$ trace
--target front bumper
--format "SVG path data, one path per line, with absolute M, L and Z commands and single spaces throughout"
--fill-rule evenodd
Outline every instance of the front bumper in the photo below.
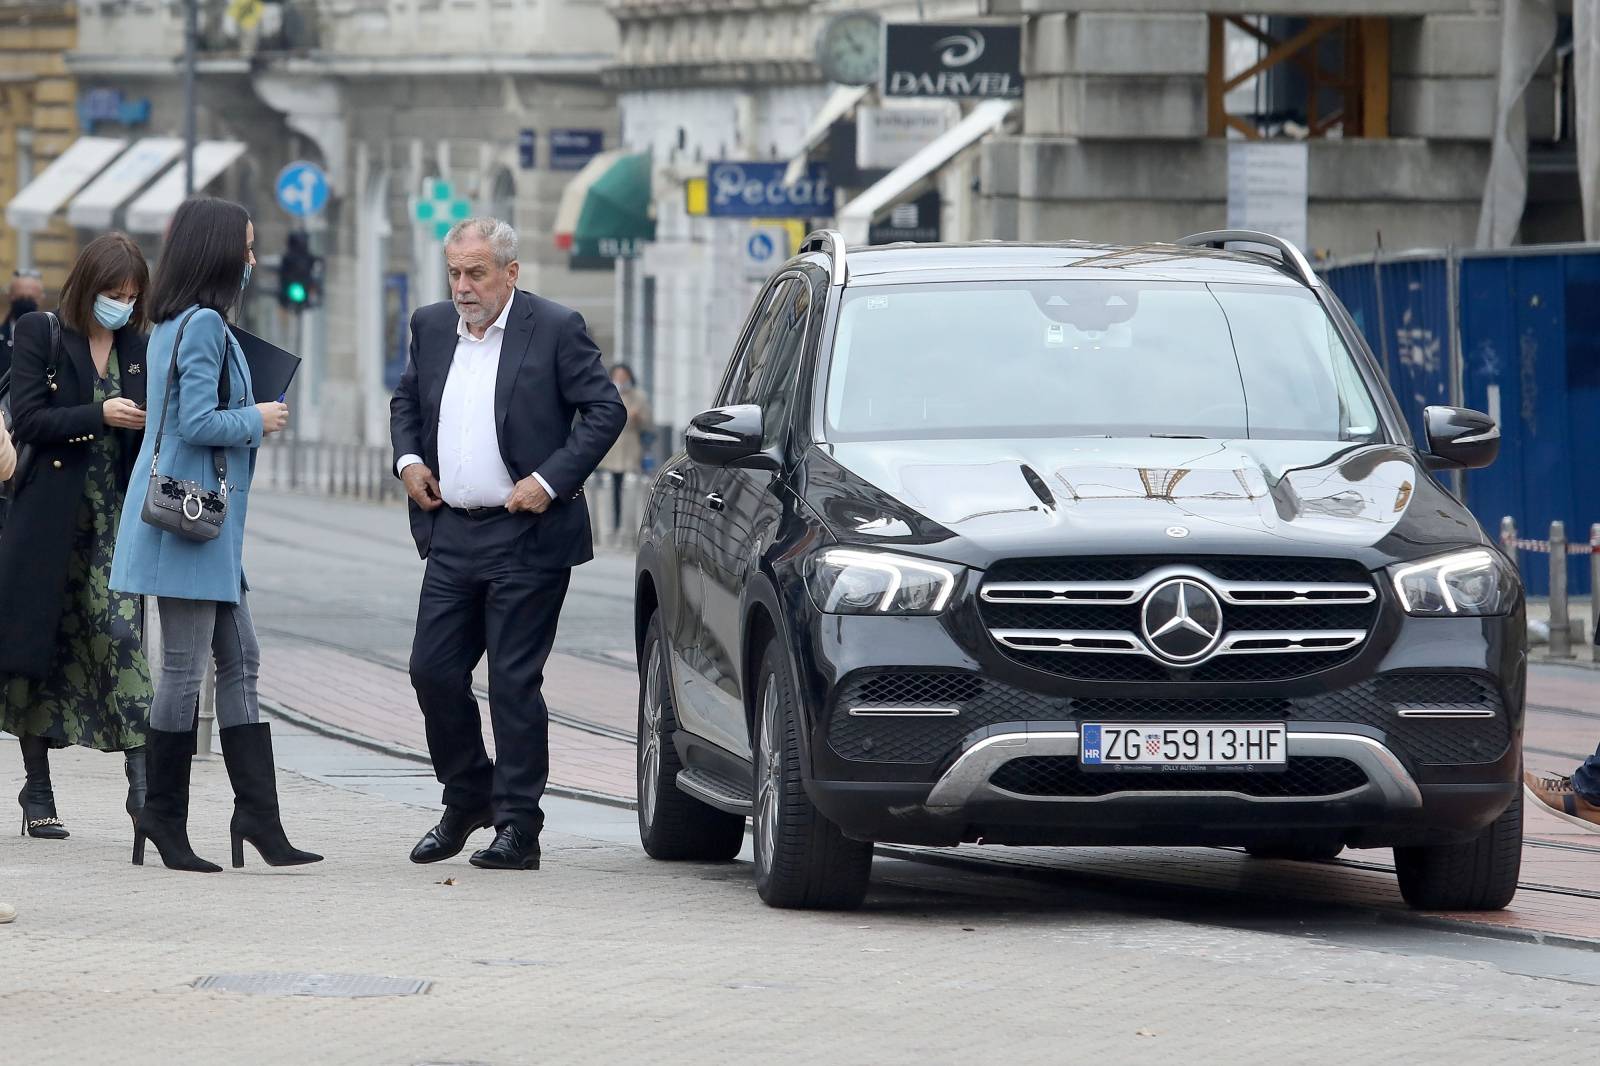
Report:
M 827 618 L 803 651 L 809 724 L 808 792 L 823 813 L 853 837 L 887 842 L 926 843 L 1249 845 L 1311 834 L 1360 848 L 1465 840 L 1490 823 L 1514 798 L 1519 787 L 1524 661 L 1518 618 L 1398 620 L 1393 638 L 1337 670 L 1280 683 L 1119 685 L 1072 682 L 1027 670 L 1001 656 L 957 619 Z M 1313 794 L 1248 795 L 1194 773 L 1147 788 L 1139 774 L 1120 774 L 1111 791 L 1080 788 L 1077 730 L 1083 721 L 1255 721 L 1266 715 L 1287 723 L 1291 766 L 1340 761 L 1351 779 Z M 943 711 L 938 715 L 873 716 L 861 702 L 874 678 L 889 678 L 878 691 L 916 695 L 922 678 L 943 678 L 942 687 L 921 703 L 893 709 Z M 1046 769 L 1053 779 L 1026 795 L 994 779 L 1016 758 Z M 1481 717 L 1454 720 L 1401 715 L 1468 703 Z

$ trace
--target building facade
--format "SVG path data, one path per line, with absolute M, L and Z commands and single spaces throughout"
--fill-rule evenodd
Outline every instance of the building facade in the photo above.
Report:
M 409 312 L 447 296 L 440 235 L 445 224 L 469 213 L 503 216 L 521 231 L 522 285 L 583 311 L 604 349 L 610 350 L 613 294 L 610 273 L 573 271 L 552 235 L 557 200 L 583 158 L 572 153 L 574 143 L 591 153 L 615 144 L 618 131 L 612 93 L 599 81 L 616 48 L 616 25 L 594 0 L 283 0 L 201 0 L 197 73 L 197 140 L 221 161 L 214 175 L 196 158 L 205 192 L 236 198 L 252 212 L 261 264 L 243 312 L 246 326 L 307 357 L 295 386 L 296 426 L 306 438 L 379 444 L 387 439 L 387 398 L 405 363 Z M 128 168 L 129 181 L 98 197 L 94 212 L 63 203 L 61 214 L 94 220 L 94 228 L 130 228 L 158 257 L 164 216 L 138 210 L 143 198 L 182 167 L 175 157 L 169 170 L 129 167 L 135 151 L 179 143 L 185 122 L 182 7 L 148 0 L 81 0 L 76 41 L 58 49 L 83 98 L 105 119 L 78 132 L 126 138 L 132 146 L 101 177 Z M 297 313 L 278 306 L 274 266 L 295 229 L 308 230 L 312 250 L 324 258 L 319 307 Z M 298 160 L 313 163 L 326 175 L 326 203 L 307 219 L 282 207 L 276 185 L 285 166 Z
M 38 0 L 0 0 L 0 204 L 8 203 L 30 180 L 74 143 L 78 129 L 76 86 L 64 58 L 76 43 L 77 17 L 73 3 Z M 40 269 L 48 291 L 58 292 L 77 247 L 72 230 L 61 222 L 33 234 L 0 225 L 0 285 L 18 268 Z

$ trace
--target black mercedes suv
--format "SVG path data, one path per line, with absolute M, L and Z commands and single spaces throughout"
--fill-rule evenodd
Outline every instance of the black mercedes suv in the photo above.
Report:
M 732 859 L 752 816 L 757 890 L 776 907 L 852 907 L 865 896 L 874 841 L 929 845 L 1218 845 L 1278 858 L 1329 858 L 1344 848 L 1393 847 L 1403 897 L 1418 908 L 1499 909 L 1515 892 L 1521 852 L 1520 758 L 1526 659 L 1523 593 L 1513 567 L 1436 474 L 1492 462 L 1500 439 L 1491 419 L 1464 409 L 1429 407 L 1419 447 L 1352 319 L 1293 246 L 1266 234 L 1221 230 L 1165 244 L 899 245 L 848 252 L 838 233 L 817 233 L 763 288 L 710 409 L 691 420 L 684 452 L 663 466 L 647 503 L 637 561 L 639 827 L 646 852 L 657 859 Z

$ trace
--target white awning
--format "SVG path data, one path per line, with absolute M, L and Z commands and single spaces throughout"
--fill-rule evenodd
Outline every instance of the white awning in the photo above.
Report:
M 172 216 L 185 199 L 185 167 L 181 161 L 168 170 L 142 195 L 131 204 L 127 213 L 127 226 L 130 231 L 142 233 L 163 233 Z M 221 174 L 244 153 L 246 146 L 240 142 L 203 141 L 195 146 L 194 157 L 195 178 L 193 186 L 196 193 L 201 191 Z
M 82 137 L 77 140 L 38 175 L 10 201 L 5 210 L 6 221 L 15 230 L 34 232 L 45 228 L 54 213 L 109 163 L 128 144 L 124 138 Z
M 1015 100 L 988 100 L 979 104 L 962 120 L 875 184 L 848 202 L 838 215 L 838 223 L 848 245 L 853 247 L 867 244 L 871 224 L 878 213 L 896 203 L 920 183 L 988 134 L 999 128 L 1020 105 Z
M 72 200 L 67 212 L 68 221 L 75 226 L 94 229 L 105 229 L 112 227 L 115 212 L 180 155 L 185 145 L 181 138 L 152 137 L 139 140 Z
M 801 147 L 789 163 L 784 176 L 784 182 L 786 186 L 795 184 L 803 177 L 810 153 L 825 139 L 832 125 L 847 114 L 873 90 L 873 86 L 837 86 L 813 118 L 806 131 Z

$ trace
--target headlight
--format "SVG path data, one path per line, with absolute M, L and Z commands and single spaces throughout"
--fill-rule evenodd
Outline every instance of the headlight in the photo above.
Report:
M 808 586 L 814 601 L 823 612 L 833 614 L 876 614 L 931 615 L 940 613 L 948 603 L 961 568 L 888 553 L 836 548 L 822 551 L 812 558 L 808 568 Z
M 1389 569 L 1402 605 L 1409 614 L 1421 616 L 1487 616 L 1508 613 L 1515 601 L 1519 585 L 1518 577 L 1503 557 L 1492 551 L 1478 549 L 1459 552 L 1418 563 L 1394 566 Z

